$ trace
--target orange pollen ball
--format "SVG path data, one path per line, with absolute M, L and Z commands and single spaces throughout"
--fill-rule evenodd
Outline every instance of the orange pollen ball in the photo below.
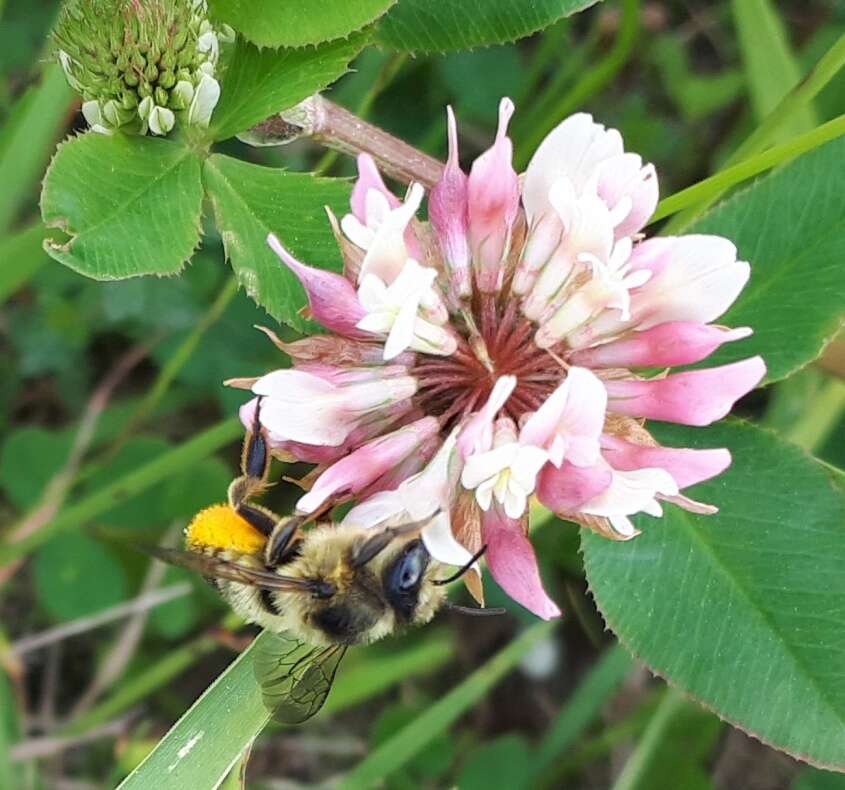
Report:
M 231 550 L 240 553 L 255 553 L 262 550 L 266 542 L 266 537 L 227 504 L 217 504 L 204 509 L 197 513 L 185 531 L 187 548 L 195 550 L 210 548 Z

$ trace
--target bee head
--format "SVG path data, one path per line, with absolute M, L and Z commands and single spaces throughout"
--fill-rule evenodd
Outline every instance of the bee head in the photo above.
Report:
M 442 601 L 443 592 L 432 584 L 428 577 L 433 569 L 429 554 L 419 539 L 400 537 L 381 540 L 369 530 L 331 526 L 313 529 L 304 539 L 300 555 L 291 563 L 280 568 L 281 572 L 311 579 L 315 592 L 309 596 L 285 596 L 285 602 L 279 601 L 279 609 L 287 609 L 302 638 L 314 644 L 326 643 L 361 644 L 378 640 L 406 624 L 421 624 L 431 619 Z

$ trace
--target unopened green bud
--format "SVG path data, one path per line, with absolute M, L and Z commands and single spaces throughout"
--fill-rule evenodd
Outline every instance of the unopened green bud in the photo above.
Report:
M 60 13 L 53 35 L 57 58 L 70 84 L 84 99 L 83 112 L 93 130 L 109 133 L 118 129 L 132 133 L 167 134 L 176 124 L 178 110 L 180 122 L 206 126 L 219 96 L 219 86 L 215 78 L 221 36 L 208 20 L 205 0 L 67 0 Z

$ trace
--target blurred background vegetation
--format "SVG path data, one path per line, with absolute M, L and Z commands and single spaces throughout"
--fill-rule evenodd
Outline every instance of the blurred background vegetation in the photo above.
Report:
M 49 59 L 45 39 L 59 4 L 48 0 L 0 1 L 0 536 L 7 543 L 43 533 L 23 562 L 0 562 L 0 788 L 97 788 L 115 786 L 254 635 L 233 619 L 211 589 L 176 569 L 153 567 L 125 541 L 171 541 L 197 508 L 221 500 L 238 463 L 238 427 L 229 421 L 243 396 L 220 385 L 226 377 L 255 375 L 282 364 L 277 352 L 252 326 L 273 322 L 235 288 L 218 239 L 210 234 L 183 277 L 96 284 L 46 258 L 37 202 L 40 179 L 58 141 L 82 125 L 76 100 Z M 780 98 L 845 30 L 845 6 L 838 0 L 784 0 L 765 4 L 776 16 L 741 18 L 754 3 L 706 0 L 608 1 L 517 44 L 443 56 L 410 58 L 365 49 L 330 97 L 434 155 L 445 155 L 444 104 L 453 103 L 459 118 L 465 162 L 485 148 L 493 135 L 498 98 L 509 94 L 518 107 L 511 133 L 521 167 L 543 135 L 565 115 L 580 108 L 623 131 L 627 147 L 657 164 L 663 196 L 713 173 Z M 586 590 L 574 527 L 546 524 L 536 531 L 547 586 L 566 611 L 563 621 L 467 713 L 381 780 L 390 788 L 430 787 L 717 788 L 845 788 L 845 779 L 808 768 L 754 741 L 666 688 L 615 646 Z M 254 745 L 247 773 L 250 788 L 295 788 L 334 781 L 469 674 L 534 619 L 511 602 L 508 616 L 463 622 L 446 614 L 425 631 L 352 654 L 324 713 L 296 731 L 267 730 Z M 744 410 L 843 468 L 842 416 L 845 355 L 834 345 L 821 363 L 745 401 Z M 233 142 L 239 157 L 274 166 L 351 176 L 351 162 L 304 143 L 273 149 L 251 149 Z M 845 109 L 845 73 L 824 90 L 787 136 Z M 135 497 L 126 477 L 199 436 L 164 478 Z M 281 484 L 268 495 L 268 504 L 284 512 L 294 493 Z

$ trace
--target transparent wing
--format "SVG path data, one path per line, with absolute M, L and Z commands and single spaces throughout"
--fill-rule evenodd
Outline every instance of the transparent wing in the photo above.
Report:
M 282 576 L 272 571 L 258 569 L 219 557 L 201 554 L 194 552 L 157 546 L 139 545 L 138 548 L 165 562 L 192 570 L 208 578 L 224 579 L 263 589 L 297 592 L 311 592 L 311 587 L 306 580 Z
M 288 636 L 269 633 L 258 647 L 254 664 L 256 677 L 262 689 L 264 703 L 276 721 L 287 724 L 302 723 L 316 714 L 324 703 L 329 693 L 339 664 L 347 649 L 347 645 L 333 645 L 326 647 L 315 647 Z

